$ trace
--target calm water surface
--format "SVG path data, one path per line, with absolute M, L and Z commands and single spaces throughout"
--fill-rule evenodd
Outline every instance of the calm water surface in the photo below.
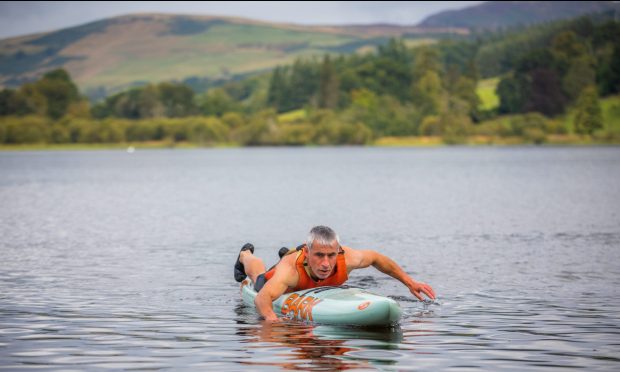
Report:
M 348 148 L 256 149 L 67 152 L 0 152 L 0 370 L 40 369 L 99 369 L 330 370 L 334 369 L 381 370 L 435 369 L 538 370 L 547 368 L 613 370 L 620 369 L 620 148 L 463 148 L 413 149 Z M 398 299 L 405 311 L 398 328 L 362 329 L 293 323 L 263 324 L 253 309 L 243 305 L 231 269 L 240 247 L 249 240 L 269 265 L 275 263 L 277 248 L 300 244 L 311 227 L 318 224 L 333 226 L 347 246 L 374 249 L 395 259 L 413 277 L 431 284 L 439 296 L 435 304 L 417 302 L 400 283 L 372 269 L 354 271 L 350 283 Z

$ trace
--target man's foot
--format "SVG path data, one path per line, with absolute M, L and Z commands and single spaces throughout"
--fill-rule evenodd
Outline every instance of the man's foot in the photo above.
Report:
M 280 259 L 286 255 L 289 251 L 290 250 L 286 247 L 279 248 L 278 255 Z
M 244 269 L 244 265 L 240 262 L 240 255 L 239 255 L 236 262 L 234 266 L 234 276 L 236 281 L 238 282 L 242 282 L 247 276 Z M 248 250 L 252 253 L 254 253 L 254 247 L 251 243 L 247 243 L 241 248 L 240 252 Z

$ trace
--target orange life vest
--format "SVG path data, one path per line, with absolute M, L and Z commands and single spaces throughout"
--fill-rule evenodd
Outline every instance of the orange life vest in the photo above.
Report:
M 341 249 L 337 256 L 337 263 L 331 275 L 325 279 L 316 281 L 309 275 L 306 269 L 307 264 L 305 250 L 301 249 L 297 254 L 296 262 L 295 264 L 299 279 L 297 285 L 292 289 L 286 292 L 291 292 L 308 289 L 325 286 L 335 286 L 342 285 L 348 278 L 344 251 Z M 275 274 L 275 267 L 265 273 L 265 279 L 268 280 Z

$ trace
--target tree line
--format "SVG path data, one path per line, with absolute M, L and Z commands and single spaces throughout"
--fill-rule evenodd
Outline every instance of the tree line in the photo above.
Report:
M 38 80 L 15 89 L 3 89 L 0 93 L 0 143 L 97 143 L 147 141 L 192 142 L 203 145 L 230 143 L 246 145 L 363 144 L 384 136 L 441 136 L 447 143 L 457 143 L 472 135 L 514 136 L 540 143 L 548 134 L 565 134 L 570 130 L 553 119 L 570 109 L 575 111 L 573 132 L 590 136 L 604 129 L 599 97 L 618 94 L 620 87 L 620 25 L 616 20 L 584 18 L 514 31 L 482 35 L 470 40 L 450 40 L 423 47 L 407 47 L 403 39 L 393 39 L 373 53 L 298 59 L 291 65 L 276 67 L 272 72 L 230 83 L 197 95 L 187 84 L 171 82 L 152 84 L 117 93 L 93 105 L 81 95 L 67 72 L 61 69 L 48 72 Z M 496 91 L 501 104 L 495 110 L 481 110 L 476 88 L 479 78 L 488 77 L 490 72 L 501 78 Z

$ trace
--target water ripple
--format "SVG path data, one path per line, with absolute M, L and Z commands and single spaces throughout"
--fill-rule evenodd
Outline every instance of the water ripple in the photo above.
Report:
M 0 153 L 0 369 L 89 370 L 97 369 L 246 370 L 419 370 L 478 369 L 515 371 L 553 369 L 616 370 L 620 367 L 620 226 L 618 216 L 620 151 L 614 148 L 580 149 L 320 149 L 145 151 L 128 159 L 125 152 Z M 312 223 L 327 223 L 337 228 L 345 245 L 374 249 L 395 259 L 409 275 L 432 285 L 439 297 L 433 302 L 420 302 L 400 283 L 372 269 L 352 272 L 349 283 L 398 300 L 404 314 L 398 326 L 380 329 L 315 325 L 293 322 L 266 324 L 240 300 L 238 284 L 233 281 L 231 267 L 243 242 L 252 241 L 268 266 L 275 263 L 277 247 L 298 245 Z M 308 174 L 322 175 L 308 183 Z

